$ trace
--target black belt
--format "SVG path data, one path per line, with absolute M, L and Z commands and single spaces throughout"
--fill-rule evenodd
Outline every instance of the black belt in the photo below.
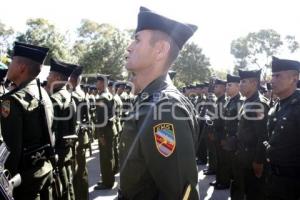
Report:
M 289 167 L 274 165 L 271 164 L 271 170 L 274 175 L 287 177 L 294 178 L 300 178 L 300 167 Z

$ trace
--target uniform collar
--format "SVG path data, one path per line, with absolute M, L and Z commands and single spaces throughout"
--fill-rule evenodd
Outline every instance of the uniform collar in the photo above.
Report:
M 172 85 L 173 87 L 173 84 L 170 78 L 169 78 L 168 74 L 164 74 L 162 75 L 153 81 L 148 85 L 146 87 L 140 94 L 144 93 L 148 93 L 149 95 L 162 90 L 163 89 L 164 89 L 168 86 Z

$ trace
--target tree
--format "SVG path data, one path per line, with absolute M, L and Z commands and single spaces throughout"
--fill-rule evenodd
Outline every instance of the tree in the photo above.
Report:
M 278 54 L 285 46 L 292 53 L 296 51 L 299 47 L 299 43 L 296 41 L 294 36 L 289 35 L 285 37 L 285 40 L 282 39 L 279 33 L 274 30 L 270 29 L 262 30 L 256 32 L 251 32 L 245 37 L 241 37 L 237 39 L 232 41 L 231 46 L 231 53 L 235 58 L 236 62 L 235 71 L 240 68 L 244 68 L 248 66 L 255 66 L 264 70 L 264 71 L 268 68 L 270 68 L 270 58 L 274 55 Z
M 123 79 L 122 73 L 124 72 L 124 65 L 125 59 L 126 49 L 128 45 L 129 37 L 126 32 L 122 32 L 116 28 L 108 24 L 98 24 L 95 22 L 86 19 L 82 21 L 81 25 L 78 29 L 78 38 L 74 46 L 74 53 L 79 56 L 79 63 L 85 67 L 85 73 L 95 73 L 99 72 L 105 74 L 111 74 L 113 78 L 118 79 Z
M 49 63 L 50 56 L 51 57 L 67 61 L 73 61 L 77 59 L 73 57 L 72 57 L 70 53 L 71 52 L 70 48 L 67 43 L 67 34 L 62 34 L 57 31 L 56 27 L 47 20 L 42 18 L 39 18 L 35 19 L 30 19 L 26 21 L 27 28 L 24 33 L 20 33 L 17 37 L 17 41 L 23 42 L 31 44 L 36 45 L 47 47 L 50 49 L 48 58 L 45 63 Z
M 174 63 L 172 67 L 177 73 L 175 80 L 179 80 L 178 81 L 177 85 L 179 85 L 186 84 L 184 85 L 190 84 L 194 82 L 204 81 L 208 79 L 211 73 L 209 68 L 208 68 L 210 65 L 209 60 L 202 52 L 202 50 L 197 44 L 193 43 L 187 43 L 183 48 L 180 53 L 177 59 Z
M 7 52 L 7 50 L 9 47 L 10 41 L 12 38 L 14 34 L 14 30 L 10 27 L 8 27 L 0 21 L 0 56 L 4 56 Z

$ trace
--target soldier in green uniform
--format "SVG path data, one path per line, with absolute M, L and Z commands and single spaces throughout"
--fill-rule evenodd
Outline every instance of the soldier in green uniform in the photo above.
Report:
M 227 159 L 226 154 L 223 148 L 222 149 L 222 145 L 224 142 L 225 137 L 224 120 L 224 111 L 225 99 L 226 81 L 220 79 L 216 79 L 215 81 L 214 90 L 214 94 L 215 94 L 217 98 L 216 103 L 216 111 L 215 118 L 213 121 L 213 132 L 211 138 L 212 142 L 215 147 L 216 153 L 216 181 L 215 181 L 209 184 L 212 185 L 218 190 L 225 189 L 229 188 L 230 182 L 229 174 L 225 171 L 224 164 L 226 163 Z
M 122 112 L 123 107 L 123 103 L 120 96 L 120 91 L 119 89 L 120 85 L 124 85 L 125 88 L 126 83 L 122 82 L 116 82 L 114 86 L 116 91 L 114 94 L 115 108 L 115 119 L 117 131 L 117 135 L 114 136 L 113 145 L 114 154 L 115 162 L 114 173 L 117 173 L 119 170 L 119 144 L 120 136 L 122 132 L 122 121 L 121 123 L 122 116 L 123 110 Z
M 138 17 L 138 23 L 134 40 L 128 48 L 128 53 L 126 66 L 127 70 L 134 72 L 134 81 L 136 88 L 139 88 L 141 92 L 137 96 L 133 111 L 129 113 L 129 117 L 125 122 L 120 144 L 120 186 L 119 199 L 168 199 L 172 200 L 177 199 L 198 199 L 197 188 L 197 170 L 194 144 L 198 133 L 198 126 L 194 107 L 190 101 L 179 92 L 173 84 L 168 74 L 168 70 L 184 44 L 193 34 L 196 31 L 197 27 L 193 25 L 181 23 L 165 17 L 153 12 L 146 8 L 141 7 Z
M 260 83 L 260 76 L 261 70 L 243 71 L 239 69 L 240 83 L 240 90 L 242 95 L 246 98 L 240 111 L 240 119 L 237 132 L 237 150 L 234 159 L 234 178 L 231 190 L 231 199 L 234 200 L 249 199 L 254 199 L 256 200 L 265 199 L 265 193 L 264 188 L 265 178 L 264 174 L 265 154 L 263 143 L 267 138 L 267 116 L 269 108 L 268 105 L 268 100 L 262 95 L 258 91 Z
M 50 152 L 50 149 L 53 144 L 51 129 L 53 117 L 53 110 L 51 101 L 45 90 L 41 88 L 36 79 L 41 70 L 41 66 L 46 56 L 49 49 L 41 47 L 16 42 L 14 48 L 13 59 L 8 69 L 7 75 L 7 79 L 13 82 L 17 87 L 1 97 L 1 128 L 4 141 L 7 145 L 10 152 L 7 162 L 5 164 L 5 168 L 9 170 L 12 176 L 20 172 L 22 181 L 21 185 L 14 190 L 14 199 L 18 200 L 31 199 L 29 200 L 52 199 L 51 189 L 52 175 L 52 166 L 49 160 L 50 156 L 47 152 Z M 44 106 L 40 105 L 43 100 Z
M 300 62 L 291 60 L 281 59 L 273 57 L 272 64 L 272 82 L 273 93 L 280 99 L 273 108 L 270 109 L 268 120 L 268 131 L 270 138 L 266 144 L 267 152 L 267 161 L 271 172 L 268 178 L 268 200 L 300 200 L 300 136 L 299 132 L 300 120 L 300 92 L 297 88 L 297 83 L 299 78 Z
M 113 138 L 117 133 L 115 122 L 115 105 L 113 95 L 108 91 L 107 86 L 108 76 L 102 75 L 97 75 L 97 83 L 96 85 L 99 93 L 96 97 L 96 117 L 97 121 L 96 126 L 96 137 L 98 138 L 98 142 L 100 153 L 100 164 L 101 174 L 102 180 L 98 182 L 98 185 L 93 189 L 97 190 L 110 189 L 113 187 L 115 179 L 114 174 L 114 167 L 115 163 L 113 151 Z
M 74 113 L 74 108 L 72 102 L 71 93 L 67 89 L 66 85 L 70 76 L 74 69 L 67 64 L 57 60 L 51 59 L 50 62 L 50 72 L 47 78 L 47 83 L 46 88 L 51 99 L 53 104 L 54 116 L 55 116 L 52 129 L 55 134 L 55 150 L 58 157 L 58 170 L 63 190 L 62 195 L 62 199 L 67 200 L 75 199 L 74 195 L 73 180 L 72 165 L 71 161 L 72 155 L 72 147 L 75 143 L 71 144 L 67 142 L 67 140 L 63 137 L 75 134 L 74 129 L 73 121 L 72 117 Z
M 199 139 L 198 142 L 198 149 L 196 153 L 197 159 L 197 165 L 206 165 L 207 163 L 207 149 L 206 144 L 204 141 L 204 139 Z M 203 109 L 205 105 L 206 97 L 203 93 L 204 84 L 197 84 L 197 93 L 198 97 L 197 98 L 197 102 L 195 107 L 198 112 L 199 116 L 202 112 L 203 114 L 202 109 Z M 202 129 L 203 123 L 204 121 L 199 117 L 199 121 L 198 121 L 200 128 L 199 134 L 199 138 L 201 138 L 203 137 L 202 133 L 203 133 Z M 201 117 L 203 117 L 202 115 Z
M 233 157 L 236 150 L 237 142 L 237 130 L 239 118 L 238 115 L 239 110 L 243 102 L 240 93 L 239 94 L 240 89 L 239 85 L 240 81 L 240 77 L 228 74 L 227 79 L 226 92 L 227 98 L 226 102 L 224 106 L 224 129 L 225 133 L 224 140 L 221 144 L 221 148 L 222 148 L 224 152 L 223 157 L 224 157 L 223 161 L 224 161 L 222 167 L 226 175 L 225 178 L 225 182 L 229 184 L 231 179 L 233 175 L 232 166 Z
M 72 98 L 76 105 L 76 114 L 75 112 L 76 120 L 76 130 L 78 137 L 78 143 L 76 147 L 76 165 L 73 183 L 74 183 L 75 197 L 76 199 L 85 200 L 89 199 L 88 186 L 88 173 L 86 165 L 86 149 L 89 148 L 89 140 L 88 133 L 90 126 L 89 122 L 90 120 L 89 109 L 89 105 L 88 100 L 80 86 L 82 72 L 83 68 L 81 66 L 73 65 L 73 68 L 77 68 L 73 72 L 70 77 L 69 83 L 71 84 L 73 89 L 72 94 Z

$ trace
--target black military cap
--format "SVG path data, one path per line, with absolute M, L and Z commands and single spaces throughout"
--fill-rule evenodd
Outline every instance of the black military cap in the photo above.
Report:
M 110 80 L 108 82 L 108 87 L 112 87 L 115 83 L 114 81 Z
M 125 89 L 127 89 L 131 91 L 132 89 L 132 85 L 128 83 L 127 83 L 125 87 Z
M 210 84 L 208 82 L 204 82 L 203 85 L 203 87 L 209 87 Z
M 70 64 L 70 68 L 71 66 L 74 70 L 71 75 L 71 76 L 78 77 L 82 74 L 83 70 L 83 67 L 78 65 L 72 64 Z
M 138 15 L 138 24 L 136 29 L 136 33 L 143 30 L 158 30 L 162 31 L 166 33 L 172 38 L 173 38 L 180 50 L 185 43 L 194 33 L 197 29 L 197 26 L 194 25 L 181 23 L 158 14 L 144 7 L 140 7 L 140 11 Z
M 75 68 L 74 65 L 62 62 L 63 61 L 59 61 L 51 58 L 50 61 L 50 71 L 52 71 L 60 73 L 68 77 L 71 75 Z
M 125 88 L 126 87 L 126 83 L 121 81 L 117 82 L 115 84 L 116 89 L 117 88 Z
M 225 80 L 217 79 L 215 81 L 215 85 L 226 85 L 227 82 Z
M 300 62 L 292 60 L 283 59 L 279 59 L 279 58 L 273 56 L 272 59 L 272 72 L 277 72 L 281 71 L 294 70 L 299 71 L 300 69 Z
M 244 70 L 238 70 L 239 74 L 241 80 L 249 78 L 255 78 L 259 80 L 260 80 L 261 69 L 257 70 L 248 70 L 250 71 Z
M 267 90 L 270 91 L 272 90 L 272 86 L 271 83 L 267 83 L 266 86 L 267 86 Z
M 173 80 L 177 72 L 173 70 L 169 70 L 168 73 L 169 75 L 171 80 Z
M 227 83 L 239 83 L 240 81 L 240 77 L 239 76 L 235 76 L 230 74 L 227 74 Z
M 24 57 L 34 61 L 38 63 L 43 64 L 49 50 L 49 48 L 42 47 L 23 43 L 15 42 L 14 48 L 13 51 L 13 57 L 16 56 Z
M 104 74 L 100 74 L 98 73 L 96 78 L 98 79 L 96 80 L 102 80 L 100 81 L 108 80 L 110 76 L 111 75 Z
M 200 83 L 197 83 L 196 86 L 196 88 L 203 88 L 204 85 Z
M 0 81 L 3 81 L 5 76 L 6 76 L 8 69 L 2 69 L 4 68 L 0 69 Z

